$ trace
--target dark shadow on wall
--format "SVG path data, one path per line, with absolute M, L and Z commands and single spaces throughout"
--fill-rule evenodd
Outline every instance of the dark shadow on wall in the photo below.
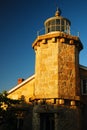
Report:
M 7 111 L 3 111 L 4 115 L 3 113 L 4 116 L 2 118 L 0 114 L 0 130 L 28 130 L 28 129 L 32 130 L 32 104 L 30 103 L 26 103 L 25 98 L 25 97 L 23 94 L 19 100 L 19 103 L 18 104 L 14 104 L 13 106 L 13 104 L 9 106 L 6 110 Z
M 84 111 L 84 116 L 86 111 L 87 107 L 81 107 L 80 104 L 75 105 L 71 106 L 68 101 L 63 104 L 59 104 L 55 102 L 51 103 L 50 101 L 49 104 L 46 100 L 38 99 L 40 100 L 35 99 L 28 103 L 26 103 L 24 94 L 22 95 L 20 99 L 20 103 L 12 106 L 7 110 L 8 112 L 9 117 L 9 121 L 7 121 L 2 124 L 0 124 L 0 130 L 35 130 L 33 129 L 40 130 L 74 130 L 83 130 L 82 127 L 82 122 L 84 122 L 84 120 L 82 116 Z

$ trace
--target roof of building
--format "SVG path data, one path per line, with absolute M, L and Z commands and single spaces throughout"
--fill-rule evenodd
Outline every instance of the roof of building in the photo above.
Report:
M 25 80 L 21 83 L 17 85 L 11 89 L 7 92 L 9 94 L 16 90 L 22 86 L 26 83 L 35 78 L 35 74 L 31 76 Z
M 86 70 L 87 70 L 87 67 L 82 65 L 80 65 L 80 68 Z

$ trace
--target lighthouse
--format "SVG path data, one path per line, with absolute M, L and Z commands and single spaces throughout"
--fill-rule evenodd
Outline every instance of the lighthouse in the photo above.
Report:
M 32 129 L 37 130 L 62 130 L 60 129 L 69 130 L 80 130 L 81 126 L 81 120 L 80 122 L 81 115 L 81 111 L 79 106 L 81 97 L 80 95 L 81 89 L 80 85 L 79 66 L 79 55 L 80 51 L 84 48 L 78 36 L 73 36 L 70 32 L 71 21 L 62 16 L 61 15 L 61 10 L 57 9 L 54 16 L 50 18 L 49 18 L 44 22 L 45 30 L 45 34 L 41 35 L 38 36 L 33 43 L 32 46 L 34 48 L 36 57 L 35 58 L 35 92 L 34 90 L 36 104 L 34 107 L 34 113 L 35 111 L 34 118 L 34 123 L 36 120 L 36 126 Z

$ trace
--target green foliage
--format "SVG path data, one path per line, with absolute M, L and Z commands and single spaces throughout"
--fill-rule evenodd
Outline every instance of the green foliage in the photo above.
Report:
M 20 100 L 14 100 L 7 97 L 7 92 L 5 91 L 2 93 L 0 93 L 0 107 L 3 103 L 7 105 L 8 105 L 8 107 L 13 105 L 21 103 L 20 102 Z
M 20 100 L 14 100 L 7 97 L 7 92 L 5 91 L 1 93 L 0 94 L 0 130 L 15 130 L 16 128 L 16 120 L 17 122 L 16 111 L 14 110 L 14 106 L 19 104 L 20 102 Z

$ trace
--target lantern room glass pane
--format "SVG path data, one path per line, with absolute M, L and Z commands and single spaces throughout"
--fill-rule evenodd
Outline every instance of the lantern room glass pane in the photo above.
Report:
M 49 24 L 54 25 L 55 25 L 55 20 L 50 21 L 51 23 Z
M 51 29 L 51 31 L 55 31 L 55 26 L 52 26 Z
M 56 24 L 60 25 L 58 24 L 60 24 L 60 19 L 56 19 Z
M 64 33 L 65 29 L 64 26 L 61 26 L 61 31 L 63 31 Z
M 60 26 L 56 26 L 56 31 L 60 31 Z
M 47 25 L 48 26 L 50 26 L 50 20 Z
M 48 32 L 50 32 L 50 28 L 48 28 Z
M 61 20 L 61 25 L 64 25 L 64 20 Z

